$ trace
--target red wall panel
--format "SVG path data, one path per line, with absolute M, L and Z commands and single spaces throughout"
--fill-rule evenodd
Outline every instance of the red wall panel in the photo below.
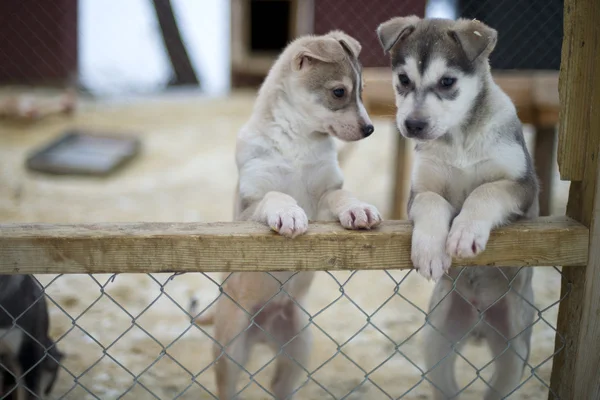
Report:
M 66 83 L 76 78 L 77 68 L 77 0 L 1 0 L 0 5 L 0 83 L 34 84 L 53 83 Z
M 395 0 L 314 0 L 315 6 L 314 22 L 315 34 L 323 34 L 333 29 L 341 29 L 361 42 L 363 49 L 360 57 L 364 67 L 383 67 L 389 65 L 389 59 L 383 52 L 376 35 L 375 30 L 379 24 L 395 16 L 405 16 L 413 14 L 423 17 L 425 12 L 426 0 L 407 0 L 403 1 Z

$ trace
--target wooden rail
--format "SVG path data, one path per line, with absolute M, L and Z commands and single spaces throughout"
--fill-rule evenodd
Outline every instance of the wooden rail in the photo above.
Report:
M 311 225 L 307 234 L 292 240 L 282 237 L 255 223 L 141 223 L 84 225 L 10 224 L 0 225 L 0 274 L 31 273 L 106 273 L 167 272 L 265 271 L 288 270 L 400 269 L 411 268 L 410 251 L 412 227 L 408 221 L 386 221 L 377 229 L 369 231 L 349 231 L 334 223 L 316 223 Z M 589 231 L 585 226 L 565 217 L 548 217 L 503 227 L 493 232 L 486 251 L 476 259 L 455 261 L 457 265 L 536 266 L 585 265 L 587 261 Z

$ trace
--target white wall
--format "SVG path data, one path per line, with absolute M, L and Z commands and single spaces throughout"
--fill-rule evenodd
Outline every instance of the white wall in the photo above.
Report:
M 111 95 L 152 92 L 166 85 L 172 74 L 169 60 L 163 45 L 160 31 L 151 0 L 80 0 L 79 23 L 79 47 L 80 81 L 96 95 Z M 205 93 L 219 95 L 227 92 L 230 86 L 229 71 L 229 4 L 229 0 L 171 0 L 190 57 Z
M 429 0 L 427 4 L 425 14 L 427 18 L 438 18 L 457 19 L 457 9 L 458 7 L 457 0 Z

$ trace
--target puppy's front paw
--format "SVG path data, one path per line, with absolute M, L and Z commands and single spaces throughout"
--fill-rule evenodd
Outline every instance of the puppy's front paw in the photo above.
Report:
M 446 244 L 446 250 L 451 256 L 461 258 L 469 258 L 474 257 L 481 253 L 485 249 L 490 233 L 490 226 L 484 221 L 467 221 L 455 220 L 451 228 Z
M 382 220 L 379 212 L 376 207 L 365 203 L 360 203 L 355 205 L 340 213 L 339 218 L 341 224 L 344 228 L 351 229 L 370 229 L 380 224 Z
M 303 209 L 298 206 L 291 206 L 280 210 L 268 213 L 268 224 L 272 230 L 273 230 L 284 236 L 293 238 L 306 232 L 308 228 L 308 219 L 306 214 Z
M 446 240 L 445 234 L 433 234 L 419 230 L 414 230 L 412 235 L 411 258 L 414 266 L 419 272 L 423 276 L 428 279 L 438 280 L 447 272 L 451 265 L 452 259 L 446 252 L 445 246 Z

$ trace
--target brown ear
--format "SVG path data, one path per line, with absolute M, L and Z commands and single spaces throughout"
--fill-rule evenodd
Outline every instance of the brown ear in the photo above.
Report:
M 456 23 L 454 28 L 449 31 L 449 35 L 460 45 L 468 59 L 472 62 L 478 59 L 487 59 L 495 47 L 497 40 L 497 31 L 481 22 L 476 20 L 471 20 L 459 19 Z
M 294 57 L 294 67 L 297 71 L 301 69 L 315 60 L 328 63 L 339 61 L 343 59 L 344 55 L 344 51 L 340 43 L 336 40 L 332 38 L 319 38 L 306 42 Z
M 421 19 L 414 15 L 404 17 L 395 17 L 379 25 L 376 31 L 381 45 L 385 54 L 393 48 L 395 44 L 403 40 L 414 31 L 416 25 Z
M 332 37 L 340 43 L 346 52 L 355 58 L 358 58 L 361 51 L 362 47 L 359 41 L 340 30 L 335 30 L 328 33 L 327 35 Z

